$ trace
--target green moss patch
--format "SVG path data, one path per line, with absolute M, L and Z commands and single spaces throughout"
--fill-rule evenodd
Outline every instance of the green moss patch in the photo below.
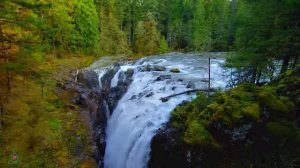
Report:
M 261 115 L 261 113 L 259 105 L 260 104 L 254 103 L 242 109 L 242 113 L 245 115 L 252 117 L 255 119 L 259 119 Z

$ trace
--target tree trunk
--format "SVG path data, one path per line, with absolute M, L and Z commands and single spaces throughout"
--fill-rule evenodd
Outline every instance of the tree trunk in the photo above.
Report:
M 283 74 L 285 71 L 286 73 L 286 71 L 288 68 L 290 60 L 290 57 L 289 56 L 285 56 L 283 59 L 282 67 L 281 68 L 281 72 L 279 73 Z
M 7 69 L 6 73 L 7 83 L 7 89 L 9 93 L 11 90 L 11 74 Z
M 254 84 L 255 84 L 256 80 L 257 72 L 257 67 L 253 67 L 252 76 L 251 77 L 251 81 L 250 82 Z
M 203 89 L 192 89 L 194 90 L 189 90 L 179 93 L 170 95 L 170 96 L 165 97 L 161 97 L 160 100 L 163 102 L 167 102 L 170 98 L 185 94 L 187 94 L 200 91 L 207 92 L 207 90 Z M 211 91 L 215 91 L 213 88 Z

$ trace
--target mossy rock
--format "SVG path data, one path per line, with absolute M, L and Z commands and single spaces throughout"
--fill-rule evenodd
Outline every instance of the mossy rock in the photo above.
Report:
M 299 129 L 296 128 L 292 126 L 288 126 L 283 124 L 279 122 L 268 122 L 266 126 L 267 126 L 267 130 L 272 134 L 279 137 L 284 138 L 282 137 L 289 138 L 295 138 L 299 139 Z
M 180 73 L 180 70 L 177 68 L 172 68 L 171 67 L 170 72 L 176 73 Z
M 266 91 L 260 91 L 262 92 L 258 93 L 259 100 L 262 105 L 266 106 L 271 110 L 275 112 L 284 113 L 288 113 L 289 110 L 288 109 L 284 103 L 278 98 L 271 93 Z
M 184 141 L 189 144 L 205 144 L 209 142 L 211 138 L 211 136 L 210 134 L 203 125 L 196 120 L 191 120 L 193 121 L 189 121 L 187 125 L 188 126 L 186 131 L 184 135 Z
M 285 97 L 284 96 L 280 97 L 281 102 L 287 107 L 289 111 L 292 111 L 296 109 L 296 108 L 295 104 L 291 101 L 289 97 Z
M 249 116 L 255 119 L 259 119 L 261 114 L 260 108 L 258 104 L 256 103 L 254 103 L 242 109 L 242 113 L 245 115 Z

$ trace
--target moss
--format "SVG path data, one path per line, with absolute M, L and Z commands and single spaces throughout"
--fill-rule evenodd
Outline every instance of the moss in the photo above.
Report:
M 62 126 L 61 121 L 57 119 L 50 119 L 49 118 L 48 123 L 51 129 L 55 130 L 59 130 Z
M 292 126 L 285 125 L 279 122 L 269 122 L 265 125 L 267 126 L 267 130 L 272 134 L 276 136 L 281 137 L 294 138 L 298 136 L 297 133 L 299 132 Z
M 203 125 L 196 120 L 191 120 L 187 125 L 187 129 L 184 135 L 184 141 L 189 144 L 203 144 L 208 143 L 211 138 L 211 136 L 210 134 Z
M 172 68 L 171 67 L 170 72 L 176 73 L 180 73 L 180 70 L 177 68 Z
M 64 102 L 61 100 L 60 99 L 56 99 L 54 102 L 55 107 L 58 108 L 63 108 L 64 106 Z
M 291 101 L 289 97 L 287 97 L 281 96 L 280 99 L 283 104 L 287 107 L 289 111 L 292 111 L 296 109 L 296 108 L 295 104 Z
M 258 93 L 259 100 L 262 105 L 267 107 L 271 110 L 275 112 L 282 113 L 288 113 L 289 110 L 288 109 L 283 102 L 278 99 L 280 98 L 278 98 L 271 93 L 266 91 L 260 91 L 262 92 Z
M 259 105 L 256 103 L 254 103 L 242 109 L 242 113 L 245 115 L 249 116 L 255 119 L 259 119 L 261 114 Z

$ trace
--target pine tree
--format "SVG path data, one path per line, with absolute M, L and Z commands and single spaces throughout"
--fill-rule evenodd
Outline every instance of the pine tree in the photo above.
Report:
M 159 33 L 157 29 L 157 24 L 152 14 L 150 12 L 147 16 L 147 19 L 144 21 L 139 22 L 137 29 L 136 36 L 137 36 L 136 45 L 137 53 L 145 55 L 149 55 L 154 54 L 157 52 L 159 46 L 160 38 Z
M 74 34 L 76 38 L 76 40 L 74 40 L 75 44 L 77 47 L 77 49 L 81 49 L 83 52 L 91 54 L 95 54 L 99 52 L 99 39 L 100 35 L 99 30 L 99 20 L 94 2 L 93 0 L 88 0 L 84 1 L 80 0 L 74 0 L 74 13 L 73 17 L 74 17 L 75 30 Z
M 160 54 L 167 53 L 169 50 L 168 44 L 165 37 L 163 36 L 161 36 L 159 47 L 159 50 L 158 51 Z
M 99 4 L 98 9 L 99 9 L 100 29 L 100 49 L 101 55 L 109 55 L 126 54 L 130 53 L 130 51 L 125 33 L 121 30 L 121 24 L 117 17 L 116 6 L 114 2 L 115 1 L 106 1 L 108 2 L 103 2 Z

